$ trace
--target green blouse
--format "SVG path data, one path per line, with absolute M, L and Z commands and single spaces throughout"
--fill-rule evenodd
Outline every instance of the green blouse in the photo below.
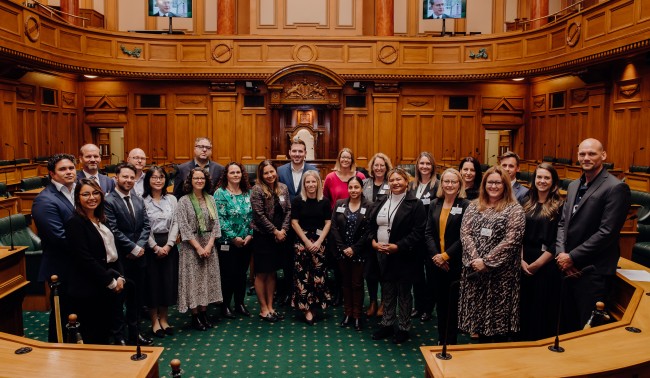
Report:
M 245 238 L 246 236 L 254 234 L 251 226 L 252 220 L 252 210 L 250 200 L 250 193 L 243 193 L 235 196 L 225 189 L 220 188 L 215 191 L 214 196 L 217 207 L 218 216 L 220 223 L 222 236 L 218 240 L 218 244 L 231 244 L 231 240 L 237 237 Z

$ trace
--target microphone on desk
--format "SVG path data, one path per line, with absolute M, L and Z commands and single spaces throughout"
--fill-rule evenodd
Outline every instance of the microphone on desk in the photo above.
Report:
M 11 249 L 9 250 L 13 250 L 15 249 L 13 236 L 12 217 L 11 210 L 8 208 L 4 206 L 0 205 L 0 209 L 2 210 L 6 210 L 8 213 L 9 232 L 10 238 L 10 245 Z
M 13 159 L 12 159 L 14 167 L 16 164 L 16 159 L 15 148 L 11 145 L 8 143 L 4 143 L 4 145 L 11 148 L 13 153 Z
M 558 313 L 556 323 L 556 334 L 554 344 L 548 347 L 551 352 L 561 353 L 565 351 L 565 349 L 559 345 L 560 326 L 561 322 L 562 309 L 562 305 L 564 293 L 564 288 L 566 279 L 579 276 L 586 273 L 589 273 L 596 270 L 595 265 L 589 265 L 581 270 L 564 276 L 561 280 L 559 302 L 558 309 Z
M 30 154 L 29 155 L 30 162 L 34 161 L 33 160 L 34 155 L 33 152 L 33 147 L 29 144 L 27 142 L 23 142 L 23 146 L 24 145 L 28 147 L 29 147 Z
M 110 271 L 114 277 L 122 277 L 124 280 L 125 290 L 128 286 L 129 293 L 126 295 L 132 295 L 138 299 L 137 286 L 133 280 L 123 277 L 120 273 L 113 269 L 109 269 L 109 273 Z M 141 349 L 140 340 L 140 330 L 136 327 L 138 333 L 135 337 L 136 345 L 136 353 L 130 357 L 132 361 L 139 361 L 143 360 L 147 358 L 147 354 L 142 353 Z M 136 311 L 136 325 L 139 324 L 140 317 L 139 311 Z M 136 308 L 140 309 L 140 305 L 138 302 Z M 131 335 L 128 336 L 132 337 Z

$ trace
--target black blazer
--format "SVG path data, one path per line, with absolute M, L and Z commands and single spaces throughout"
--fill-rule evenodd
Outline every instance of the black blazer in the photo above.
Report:
M 185 194 L 183 191 L 183 184 L 190 172 L 196 166 L 195 160 L 191 160 L 177 166 L 177 173 L 174 179 L 174 188 L 173 193 L 176 198 L 179 199 Z M 212 195 L 216 189 L 216 186 L 223 172 L 224 168 L 223 166 L 213 161 L 209 161 L 208 168 L 211 181 L 207 190 Z
M 104 242 L 99 232 L 90 220 L 85 219 L 76 214 L 65 223 L 66 236 L 75 242 L 70 243 L 70 248 L 72 267 L 69 278 L 68 294 L 75 297 L 92 297 L 108 291 L 108 285 L 123 272 L 119 258 L 110 270 L 106 258 L 106 251 Z
M 137 246 L 144 248 L 148 245 L 148 241 L 150 234 L 150 225 L 143 199 L 136 195 L 130 195 L 130 199 L 134 210 L 135 222 L 131 216 L 125 202 L 118 193 L 117 189 L 105 196 L 105 208 L 108 228 L 113 232 L 115 238 L 115 242 L 118 252 L 119 258 L 124 259 Z M 123 260 L 123 264 L 128 268 L 133 265 L 143 267 L 147 264 L 145 258 L 143 257 L 134 260 Z
M 356 241 L 353 245 L 349 245 L 345 244 L 343 234 L 346 228 L 347 220 L 343 212 L 338 211 L 339 208 L 349 208 L 349 198 L 338 200 L 332 214 L 331 224 L 329 234 L 330 244 L 335 247 L 335 255 L 337 259 L 342 259 L 346 257 L 342 251 L 350 246 L 354 252 L 353 261 L 362 261 L 366 258 L 367 236 L 368 226 L 373 204 L 367 199 L 363 198 L 360 207 L 359 213 L 360 217 L 356 225 L 353 239 Z M 364 214 L 361 209 L 366 209 Z
M 567 192 L 567 198 L 558 227 L 556 247 L 556 254 L 564 252 L 569 253 L 577 270 L 590 265 L 595 265 L 597 274 L 608 275 L 614 275 L 620 254 L 619 245 L 619 237 L 620 231 L 626 219 L 631 200 L 630 190 L 628 185 L 609 174 L 605 168 L 587 189 L 575 211 L 573 211 L 577 192 L 580 186 L 580 180 L 576 180 L 570 183 Z
M 462 245 L 460 239 L 460 230 L 463 216 L 470 201 L 457 197 L 454 201 L 452 209 L 457 208 L 461 209 L 460 214 L 454 214 L 450 213 L 447 219 L 444 238 L 446 252 L 450 258 L 449 263 L 451 267 L 462 268 Z M 440 217 L 445 198 L 437 198 L 432 202 L 428 215 L 425 232 L 425 241 L 429 258 L 430 259 L 435 255 L 441 253 L 440 246 L 440 237 L 439 233 L 440 225 Z
M 425 207 L 425 213 L 428 214 L 431 202 L 436 198 L 436 195 L 440 181 L 436 178 L 434 178 L 435 182 L 433 186 L 429 183 L 425 188 L 420 199 L 423 203 Z M 414 181 L 409 184 L 409 190 L 412 191 L 414 196 L 416 195 L 417 189 L 419 185 L 418 181 Z
M 382 281 L 396 281 L 411 282 L 415 276 L 419 260 L 416 251 L 423 239 L 426 222 L 426 214 L 424 206 L 414 193 L 409 191 L 402 203 L 395 213 L 388 242 L 398 245 L 398 252 L 389 255 L 377 253 L 380 267 L 380 276 Z M 389 196 L 375 205 L 371 214 L 368 239 L 370 246 L 372 240 L 377 240 L 377 216 L 379 211 L 390 198 Z

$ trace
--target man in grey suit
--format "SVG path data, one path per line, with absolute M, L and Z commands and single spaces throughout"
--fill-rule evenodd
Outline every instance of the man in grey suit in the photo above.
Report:
M 426 6 L 425 10 L 426 14 L 424 16 L 425 19 L 445 19 L 450 17 L 444 13 L 444 0 L 426 0 Z
M 70 253 L 64 227 L 65 222 L 74 214 L 74 192 L 77 180 L 75 173 L 75 157 L 68 154 L 55 154 L 48 160 L 47 167 L 51 182 L 35 198 L 32 207 L 32 216 L 42 242 L 43 255 L 41 261 L 38 278 L 39 282 L 49 281 L 52 275 L 58 275 L 59 289 L 60 314 L 62 319 L 67 319 L 68 314 L 67 285 L 70 272 Z M 56 325 L 53 309 L 50 313 L 48 341 L 57 343 Z
M 575 331 L 584 328 L 598 300 L 608 305 L 610 292 L 620 254 L 619 247 L 619 235 L 626 218 L 631 201 L 630 190 L 628 186 L 607 172 L 603 165 L 606 155 L 602 143 L 595 139 L 586 139 L 578 146 L 578 159 L 583 171 L 581 178 L 572 182 L 568 187 L 566 200 L 558 227 L 556 246 L 556 262 L 559 268 L 566 276 L 565 286 L 563 332 Z
M 514 152 L 510 151 L 506 151 L 503 155 L 499 157 L 499 162 L 501 167 L 508 173 L 516 200 L 521 203 L 528 193 L 529 190 L 518 182 L 517 181 L 516 175 L 520 170 L 520 157 Z
M 291 201 L 300 194 L 302 177 L 305 172 L 311 170 L 317 171 L 317 167 L 305 162 L 306 152 L 306 145 L 304 141 L 296 137 L 292 142 L 289 151 L 291 162 L 280 166 L 277 171 L 279 181 L 284 184 L 287 185 Z
M 222 174 L 224 167 L 216 162 L 210 160 L 212 153 L 212 143 L 210 139 L 206 137 L 199 137 L 195 139 L 194 146 L 194 159 L 182 164 L 177 167 L 177 173 L 174 180 L 174 190 L 173 194 L 179 199 L 184 195 L 183 190 L 183 183 L 192 169 L 199 168 L 207 169 L 211 179 L 211 183 L 205 185 L 210 185 L 208 189 L 209 194 L 213 194 L 216 186 Z
M 129 343 L 134 345 L 138 340 L 141 345 L 152 345 L 152 340 L 141 335 L 138 328 L 138 312 L 142 304 L 145 282 L 144 278 L 146 263 L 144 256 L 144 249 L 150 235 L 150 225 L 143 199 L 137 195 L 133 195 L 132 189 L 135 182 L 136 168 L 128 163 L 121 163 L 116 168 L 116 177 L 117 181 L 115 190 L 106 196 L 105 208 L 107 223 L 114 236 L 119 258 L 122 262 L 124 267 L 124 275 L 131 287 L 126 286 L 126 323 L 128 327 Z M 124 322 L 117 313 L 117 323 L 113 331 L 117 344 L 124 344 Z
M 100 173 L 99 170 L 99 166 L 101 161 L 100 150 L 95 144 L 86 144 L 80 148 L 80 153 L 79 157 L 83 169 L 77 172 L 77 179 L 88 178 L 97 182 L 106 194 L 111 192 L 115 186 L 115 181 L 107 176 Z

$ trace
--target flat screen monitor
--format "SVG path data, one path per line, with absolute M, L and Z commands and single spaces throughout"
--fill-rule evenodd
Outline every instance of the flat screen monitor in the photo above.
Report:
M 466 18 L 466 0 L 423 0 L 423 19 L 444 19 L 451 18 L 455 19 Z
M 192 18 L 192 0 L 148 0 L 149 7 L 148 10 L 148 15 L 156 17 L 169 17 Z

